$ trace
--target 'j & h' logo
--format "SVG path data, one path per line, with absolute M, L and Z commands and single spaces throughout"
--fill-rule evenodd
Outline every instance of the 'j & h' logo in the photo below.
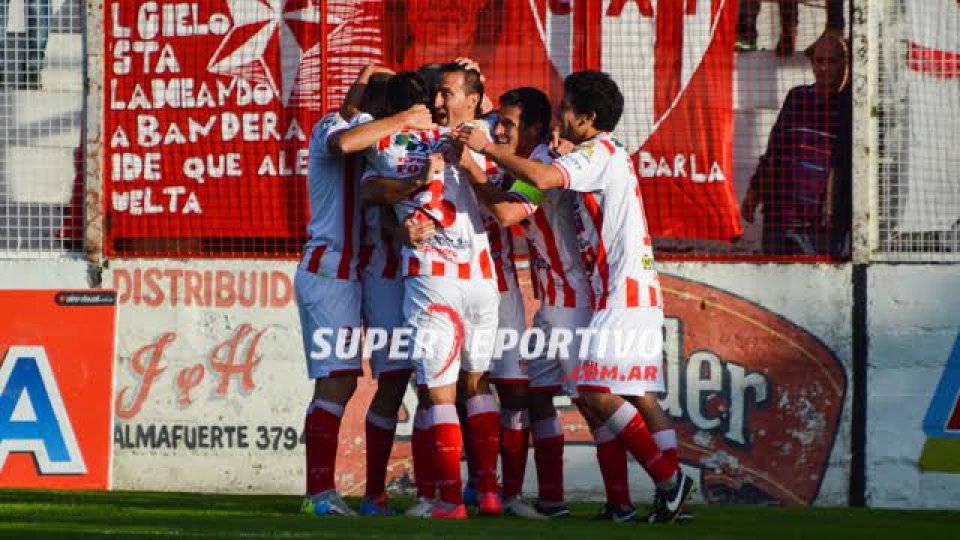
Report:
M 923 428 L 927 438 L 920 460 L 920 467 L 922 471 L 960 473 L 960 334 L 958 336 L 923 422 Z
M 44 347 L 10 347 L 0 368 L 0 470 L 2 470 L 8 456 L 12 451 L 32 454 L 41 474 L 86 474 L 86 467 Z

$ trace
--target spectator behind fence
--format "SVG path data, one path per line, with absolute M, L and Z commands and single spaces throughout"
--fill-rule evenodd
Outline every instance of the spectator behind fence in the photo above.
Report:
M 740 0 L 737 28 L 736 50 L 741 52 L 756 50 L 758 34 L 757 27 L 757 20 L 760 10 L 761 0 Z M 778 0 L 781 31 L 776 48 L 777 56 L 786 57 L 794 54 L 798 20 L 798 0 Z M 844 28 L 843 0 L 826 0 L 827 20 L 825 33 L 842 36 Z
M 769 137 L 767 150 L 760 160 L 741 207 L 744 220 L 752 224 L 758 204 L 763 209 L 763 251 L 768 254 L 785 255 L 843 255 L 850 229 L 851 203 L 851 95 L 849 87 L 849 49 L 841 38 L 825 34 L 808 50 L 815 77 L 815 84 L 795 87 L 789 92 Z
M 10 0 L 0 0 L 0 37 L 2 37 L 3 68 L 0 72 L 0 85 L 29 89 L 39 89 L 41 84 L 41 75 L 49 33 L 51 10 L 50 0 L 24 0 L 26 32 L 26 39 L 22 41 L 14 38 L 8 30 Z

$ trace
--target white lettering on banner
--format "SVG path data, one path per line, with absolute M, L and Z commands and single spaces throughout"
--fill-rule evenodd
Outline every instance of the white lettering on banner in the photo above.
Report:
M 195 193 L 191 192 L 184 198 L 179 197 L 187 192 L 186 188 L 179 186 L 173 186 L 162 189 L 161 194 L 157 195 L 150 187 L 123 192 L 115 191 L 111 194 L 112 207 L 114 211 L 125 213 L 136 216 L 163 213 L 202 214 L 202 208 Z
M 698 169 L 698 160 L 696 155 L 678 154 L 674 155 L 672 160 L 668 160 L 667 156 L 660 156 L 659 159 L 647 151 L 639 151 L 639 172 L 641 178 L 657 178 L 661 177 L 674 178 L 686 178 L 695 183 L 725 182 L 726 178 L 718 162 L 714 161 L 710 162 L 710 171 L 704 174 L 703 169 Z
M 2 470 L 8 456 L 11 452 L 23 452 L 32 454 L 41 474 L 86 474 L 86 467 L 59 389 L 44 348 L 33 346 L 14 346 L 9 349 L 0 368 L 0 470 Z

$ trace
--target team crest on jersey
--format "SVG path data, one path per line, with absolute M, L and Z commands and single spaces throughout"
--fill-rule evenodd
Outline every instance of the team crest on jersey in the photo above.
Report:
M 596 141 L 592 139 L 577 146 L 577 151 L 585 155 L 589 158 L 592 158 L 595 151 Z

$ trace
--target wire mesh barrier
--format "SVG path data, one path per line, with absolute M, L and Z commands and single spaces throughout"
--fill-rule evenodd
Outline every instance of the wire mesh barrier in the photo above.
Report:
M 85 16 L 81 0 L 3 0 L 0 4 L 0 252 L 9 255 L 26 256 L 75 252 L 81 249 L 83 230 L 83 174 L 82 129 L 84 104 L 83 90 L 85 66 L 83 39 Z
M 108 255 L 161 256 L 296 256 L 305 239 L 307 150 L 311 129 L 325 111 L 338 106 L 363 65 L 379 62 L 397 71 L 467 56 L 478 61 L 486 78 L 486 94 L 493 100 L 511 87 L 537 86 L 559 102 L 564 76 L 579 69 L 609 71 L 625 94 L 627 104 L 616 134 L 634 157 L 649 223 L 660 259 L 843 260 L 849 253 L 850 207 L 850 130 L 849 52 L 845 44 L 848 2 L 693 0 L 363 0 L 214 0 L 193 4 L 135 1 L 106 3 L 105 190 Z
M 960 117 L 957 112 L 960 108 L 960 4 L 952 0 L 933 0 L 922 2 L 887 0 L 882 3 L 884 25 L 879 32 L 878 99 L 879 184 L 872 214 L 879 218 L 870 225 L 875 228 L 874 258 L 896 259 L 957 260 L 960 256 L 960 184 L 955 176 L 960 164 Z

